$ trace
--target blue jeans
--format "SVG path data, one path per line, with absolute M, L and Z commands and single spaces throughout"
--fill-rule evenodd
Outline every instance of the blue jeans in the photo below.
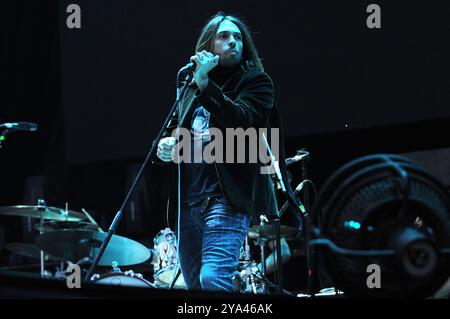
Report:
M 235 290 L 232 279 L 233 275 L 237 274 L 237 268 L 239 261 L 240 250 L 242 246 L 249 228 L 250 218 L 247 213 L 234 211 L 223 196 L 204 200 L 189 206 L 184 205 L 181 207 L 180 242 L 179 254 L 182 273 L 188 288 L 193 289 L 215 291 L 224 291 L 231 292 Z

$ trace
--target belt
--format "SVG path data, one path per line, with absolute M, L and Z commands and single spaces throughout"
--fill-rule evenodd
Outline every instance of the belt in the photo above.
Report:
M 185 207 L 191 207 L 200 206 L 202 212 L 205 210 L 211 201 L 212 200 L 220 196 L 224 196 L 222 195 L 213 195 L 202 199 L 197 199 L 195 200 L 182 202 L 181 205 Z

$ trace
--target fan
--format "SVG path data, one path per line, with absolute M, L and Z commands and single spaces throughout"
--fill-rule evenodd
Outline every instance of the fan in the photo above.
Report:
M 437 180 L 413 162 L 401 156 L 386 154 L 378 154 L 363 157 L 352 161 L 337 170 L 325 183 L 314 206 L 312 217 L 314 226 L 320 231 L 315 238 L 327 242 L 318 252 L 327 274 L 339 289 L 343 290 L 349 297 L 386 298 L 398 297 L 405 298 L 423 298 L 429 296 L 441 286 L 450 274 L 450 204 L 448 192 Z M 375 265 L 379 270 L 379 286 L 375 287 L 368 284 L 371 268 Z

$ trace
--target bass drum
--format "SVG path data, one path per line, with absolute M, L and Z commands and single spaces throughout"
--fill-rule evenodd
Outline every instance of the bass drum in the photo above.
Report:
M 115 272 L 102 275 L 94 275 L 93 283 L 98 284 L 118 286 L 140 287 L 145 288 L 155 288 L 155 285 L 150 282 L 146 280 L 139 274 L 130 274 L 126 272 L 125 273 L 121 272 Z
M 178 277 L 173 287 L 177 289 L 187 289 L 187 287 L 180 269 L 179 265 L 176 236 L 170 228 L 166 228 L 158 233 L 154 240 L 154 249 L 157 259 L 154 263 L 154 283 L 157 287 L 164 288 L 169 288 L 178 270 L 179 272 Z

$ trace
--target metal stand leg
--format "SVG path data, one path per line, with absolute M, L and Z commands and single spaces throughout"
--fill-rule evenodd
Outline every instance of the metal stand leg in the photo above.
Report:
M 45 278 L 49 277 L 48 274 L 45 269 L 45 257 L 44 252 L 42 249 L 40 252 L 40 266 L 41 278 Z M 46 210 L 46 205 L 44 200 L 42 199 L 38 199 L 38 209 L 40 212 L 40 224 L 43 226 L 44 219 L 43 216 Z M 41 234 L 45 233 L 44 232 L 42 228 L 41 228 L 39 232 Z
M 260 252 L 261 268 L 261 272 L 263 280 L 262 281 L 262 292 L 265 293 L 266 291 L 266 285 L 264 281 L 266 273 L 266 262 L 265 249 L 266 239 L 259 238 L 257 242 L 260 247 Z
M 171 283 L 169 287 L 169 289 L 173 289 L 173 288 L 181 273 L 181 268 L 179 262 L 176 266 L 175 272 L 174 273 L 174 277 L 172 279 Z
M 40 254 L 40 261 L 41 278 L 45 278 L 45 264 L 44 257 L 44 253 L 41 249 Z
M 276 252 L 276 262 L 277 280 L 277 284 L 276 291 L 278 295 L 282 295 L 283 287 L 282 262 L 281 264 L 282 259 L 281 254 L 281 248 L 280 227 L 280 220 L 281 219 L 277 218 L 273 221 L 275 222 L 275 226 Z

